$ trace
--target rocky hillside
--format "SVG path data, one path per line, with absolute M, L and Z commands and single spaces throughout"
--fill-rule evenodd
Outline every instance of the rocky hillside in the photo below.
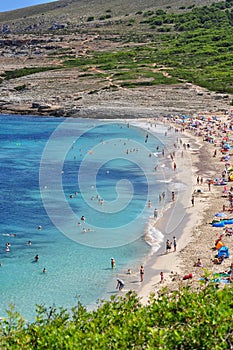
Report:
M 71 115 L 83 117 L 136 117 L 144 114 L 155 115 L 181 113 L 227 113 L 231 108 L 232 101 L 231 86 L 232 82 L 227 67 L 232 58 L 225 53 L 231 51 L 231 44 L 227 37 L 232 38 L 230 31 L 225 39 L 226 32 L 224 25 L 226 20 L 223 16 L 223 31 L 215 33 L 212 42 L 218 45 L 205 49 L 205 42 L 202 48 L 205 33 L 201 27 L 199 33 L 180 33 L 175 24 L 169 24 L 169 13 L 185 14 L 198 6 L 208 5 L 220 1 L 198 1 L 184 0 L 180 1 L 162 0 L 131 1 L 115 0 L 108 1 L 96 0 L 61 0 L 55 2 L 0 14 L 0 46 L 1 50 L 0 63 L 0 112 L 5 113 L 37 114 L 66 116 Z M 215 76 L 219 73 L 221 89 L 210 91 L 205 86 L 205 78 L 214 81 L 212 77 L 213 71 Z M 161 14 L 165 24 L 154 25 Z M 195 79 L 201 81 L 203 87 L 195 83 Z M 221 14 L 225 14 L 224 9 L 217 9 Z M 229 81 L 224 85 L 225 75 Z M 169 30 L 174 30 L 168 35 L 165 31 Z M 215 64 L 221 71 L 210 65 Z M 171 56 L 168 50 L 168 42 L 170 46 Z M 212 53 L 218 54 L 216 60 Z M 199 67 L 204 67 L 202 72 Z M 191 40 L 189 45 L 187 38 Z M 212 57 L 213 63 L 209 62 Z
M 191 6 L 202 6 L 221 1 L 219 0 L 147 0 L 143 1 L 139 0 L 128 1 L 122 0 L 112 0 L 108 1 L 98 0 L 59 0 L 54 2 L 25 8 L 8 12 L 0 13 L 0 33 L 4 34 L 17 33 L 38 33 L 45 32 L 52 33 L 58 30 L 65 30 L 71 32 L 82 29 L 100 25 L 101 27 L 107 20 L 107 27 L 112 26 L 115 22 L 120 20 L 124 23 L 137 13 L 139 16 L 141 12 L 151 11 L 155 11 L 159 9 L 175 12 L 187 11 Z

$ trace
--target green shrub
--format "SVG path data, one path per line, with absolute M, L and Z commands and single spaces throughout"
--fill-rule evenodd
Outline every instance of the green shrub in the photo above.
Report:
M 20 85 L 13 88 L 17 91 L 21 91 L 26 89 L 27 85 L 26 84 L 22 84 L 24 85 Z
M 24 76 L 33 74 L 41 72 L 43 72 L 51 70 L 59 69 L 61 67 L 56 67 L 53 66 L 49 67 L 41 67 L 23 68 L 10 71 L 6 71 L 4 72 L 4 76 L 5 80 L 8 80 L 18 78 Z
M 52 349 L 92 349 L 96 350 L 103 349 L 159 349 L 164 350 L 203 349 L 230 349 L 233 342 L 233 334 L 232 330 L 233 316 L 232 312 L 233 302 L 233 287 L 218 289 L 216 285 L 211 283 L 200 287 L 197 293 L 181 286 L 179 290 L 169 294 L 165 288 L 156 299 L 152 294 L 149 302 L 145 307 L 141 304 L 140 300 L 134 292 L 128 292 L 126 297 L 120 297 L 112 296 L 110 301 L 100 302 L 96 310 L 89 311 L 79 303 L 70 312 L 61 308 L 38 306 L 35 321 L 27 324 L 17 312 L 12 307 L 8 312 L 8 318 L 0 320 L 0 348 L 4 350 L 8 349 L 21 350 L 38 349 L 36 350 Z

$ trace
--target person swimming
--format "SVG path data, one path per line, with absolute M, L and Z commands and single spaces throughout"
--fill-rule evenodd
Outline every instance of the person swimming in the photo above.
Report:
M 1 235 L 11 237 L 16 237 L 16 234 L 4 233 Z

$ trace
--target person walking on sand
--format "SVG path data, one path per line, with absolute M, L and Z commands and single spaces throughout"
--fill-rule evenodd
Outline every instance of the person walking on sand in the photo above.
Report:
M 174 170 L 175 172 L 177 167 L 175 161 L 173 166 Z
M 173 190 L 171 196 L 172 194 L 172 201 L 176 200 L 175 199 L 175 194 Z
M 141 265 L 140 270 L 140 281 L 143 282 L 144 280 L 144 269 L 143 265 Z
M 156 207 L 154 210 L 154 218 L 157 219 L 158 215 L 158 211 Z
M 174 253 L 176 250 L 177 245 L 176 238 L 174 235 L 173 240 Z
M 160 283 L 164 283 L 164 273 L 162 272 L 160 272 Z
M 194 195 L 192 195 L 191 201 L 192 207 L 194 207 L 195 199 L 194 200 Z
M 208 180 L 208 190 L 211 191 L 211 180 Z
M 169 239 L 168 241 L 167 239 L 166 244 L 166 253 L 170 252 L 172 244 Z

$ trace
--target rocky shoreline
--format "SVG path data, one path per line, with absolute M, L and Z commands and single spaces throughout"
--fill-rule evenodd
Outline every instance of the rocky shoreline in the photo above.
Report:
M 199 87 L 189 84 L 183 84 L 168 86 L 163 86 L 147 87 L 131 89 L 114 88 L 104 89 L 99 88 L 94 91 L 87 89 L 83 89 L 80 83 L 79 89 L 75 89 L 72 85 L 67 83 L 65 89 L 60 88 L 58 92 L 52 87 L 45 86 L 47 81 L 38 77 L 44 73 L 40 73 L 35 76 L 17 78 L 17 84 L 25 84 L 25 80 L 30 81 L 30 88 L 27 88 L 23 91 L 15 91 L 11 85 L 16 82 L 4 82 L 0 87 L 1 98 L 0 99 L 0 113 L 5 114 L 37 115 L 44 116 L 53 116 L 89 118 L 137 118 L 158 116 L 174 114 L 190 114 L 188 115 L 203 114 L 228 113 L 231 107 L 232 96 L 228 94 L 221 94 L 209 91 Z M 40 85 L 35 84 L 34 80 L 38 80 Z

